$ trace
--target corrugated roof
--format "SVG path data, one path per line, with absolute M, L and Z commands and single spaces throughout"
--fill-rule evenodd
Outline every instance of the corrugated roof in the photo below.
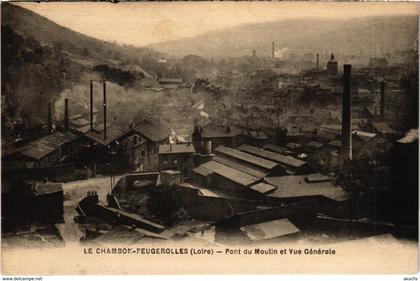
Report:
M 269 174 L 269 173 L 265 168 L 264 170 L 251 167 L 245 164 L 241 164 L 220 156 L 213 157 L 213 161 L 215 161 L 230 167 L 234 169 L 238 170 L 256 177 L 259 178 L 263 178 Z
M 263 146 L 263 147 L 264 150 L 268 150 L 274 152 L 283 154 L 287 152 L 287 148 L 286 147 L 282 147 L 272 144 L 267 144 Z
M 240 229 L 249 239 L 253 241 L 257 241 L 271 239 L 276 238 L 287 235 L 295 234 L 299 232 L 299 229 L 294 225 L 287 219 L 282 219 L 278 220 L 270 221 L 246 226 L 242 226 Z
M 274 189 L 278 188 L 270 184 L 264 183 L 258 183 L 258 184 L 251 186 L 250 189 L 254 190 L 260 193 L 264 194 L 276 190 Z
M 215 151 L 236 159 L 247 162 L 260 167 L 271 170 L 271 169 L 275 168 L 278 164 L 272 161 L 243 152 L 239 150 L 230 148 L 223 146 L 218 146 Z
M 296 159 L 290 156 L 287 156 L 277 153 L 262 149 L 248 145 L 245 144 L 238 148 L 241 150 L 261 157 L 278 162 L 279 163 L 298 168 L 306 164 L 307 163 L 301 160 L 297 159 Z
M 340 187 L 335 187 L 330 181 L 326 182 L 318 182 L 308 183 L 305 178 L 311 175 L 295 175 L 293 176 L 271 177 L 266 177 L 265 180 L 268 183 L 277 187 L 278 188 L 271 193 L 267 194 L 267 196 L 279 198 L 287 198 L 309 196 L 323 196 L 337 201 L 341 201 L 346 198 L 346 194 L 344 190 Z
M 229 167 L 220 163 L 214 161 L 210 161 L 201 165 L 201 167 L 203 167 L 214 172 L 215 173 L 241 185 L 248 186 L 253 184 L 260 180 L 259 178 L 252 176 L 248 174 L 235 169 Z
M 44 157 L 50 153 L 56 150 L 61 146 L 74 140 L 78 138 L 78 136 L 69 132 L 55 132 L 52 134 L 37 140 L 31 143 L 26 146 L 21 150 L 20 149 L 20 154 L 38 160 Z
M 159 145 L 159 154 L 171 154 L 190 153 L 195 153 L 195 149 L 193 145 L 191 144 L 171 144 L 169 145 Z
M 213 171 L 209 170 L 205 168 L 200 165 L 200 166 L 197 167 L 193 169 L 193 173 L 194 172 L 203 176 L 205 176 L 205 177 L 210 175 L 213 174 Z

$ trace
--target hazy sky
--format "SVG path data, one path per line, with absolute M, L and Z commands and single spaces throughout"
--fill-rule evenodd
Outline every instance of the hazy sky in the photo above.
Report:
M 148 2 L 134 3 L 79 3 L 19 3 L 18 5 L 31 10 L 59 24 L 70 28 L 74 30 L 100 39 L 139 46 L 197 35 L 204 32 L 250 23 L 296 18 L 316 17 L 324 19 L 346 19 L 354 17 L 389 15 L 418 14 L 418 3 L 342 3 L 274 2 L 170 2 L 152 3 Z

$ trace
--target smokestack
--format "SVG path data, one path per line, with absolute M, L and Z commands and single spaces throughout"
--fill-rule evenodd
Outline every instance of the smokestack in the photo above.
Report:
M 316 58 L 317 56 L 316 61 L 316 70 L 319 71 L 319 53 L 317 53 Z
M 69 115 L 68 102 L 68 98 L 65 98 L 65 102 L 64 115 L 64 127 L 67 131 L 69 128 Z
M 48 106 L 48 114 L 47 129 L 50 134 L 52 131 L 52 111 L 51 104 L 49 101 Z
M 276 42 L 272 41 L 272 56 L 273 60 L 275 56 L 275 43 Z
M 90 81 L 90 130 L 92 133 L 93 129 L 93 81 Z
M 352 143 L 351 136 L 352 138 L 351 129 L 351 64 L 344 64 L 343 88 L 342 112 L 342 149 L 341 154 L 342 160 L 352 160 Z
M 386 82 L 382 81 L 380 83 L 380 117 L 381 121 L 385 121 L 385 83 Z
M 104 140 L 106 140 L 107 136 L 107 128 L 106 111 L 106 82 L 104 79 L 103 84 L 103 111 L 104 133 Z

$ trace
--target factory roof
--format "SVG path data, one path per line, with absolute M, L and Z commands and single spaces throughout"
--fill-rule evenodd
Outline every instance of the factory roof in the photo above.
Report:
M 282 219 L 276 220 L 251 225 L 243 226 L 240 229 L 250 240 L 255 241 L 265 240 L 270 239 L 277 238 L 282 236 L 294 234 L 299 232 L 299 229 L 294 225 L 287 219 Z
M 262 149 L 253 146 L 247 145 L 245 144 L 238 148 L 242 151 L 256 155 L 285 165 L 295 167 L 297 168 L 302 166 L 306 164 L 307 163 L 303 161 L 292 157 L 291 156 L 287 156 L 277 153 Z
M 307 178 L 315 178 L 319 175 L 292 175 L 294 176 L 270 177 L 265 178 L 266 182 L 277 187 L 272 193 L 267 194 L 267 196 L 279 198 L 290 198 L 294 197 L 315 196 L 322 196 L 338 201 L 342 201 L 346 199 L 346 194 L 344 190 L 340 187 L 336 187 L 329 181 L 316 181 L 308 182 Z
M 274 191 L 277 187 L 270 184 L 268 184 L 263 182 L 252 186 L 250 186 L 250 190 L 251 189 L 263 194 Z
M 169 145 L 159 145 L 159 154 L 174 154 L 191 153 L 195 153 L 195 149 L 193 145 L 191 144 L 171 144 Z
M 77 140 L 78 136 L 72 133 L 68 132 L 59 132 L 57 131 L 50 135 L 46 136 L 31 143 L 24 147 L 20 150 L 20 154 L 34 159 L 38 160 L 44 157 L 57 149 L 64 144 Z
M 197 167 L 193 169 L 193 173 L 194 172 L 200 175 L 204 176 L 208 176 L 214 173 L 213 172 L 213 171 L 207 169 L 200 165 L 200 166 Z
M 242 161 L 247 162 L 256 166 L 270 170 L 274 168 L 278 165 L 277 163 L 269 160 L 246 153 L 239 150 L 230 148 L 223 146 L 218 146 L 215 151 L 219 153 L 223 154 L 232 158 L 238 159 Z
M 266 150 L 272 151 L 274 152 L 283 154 L 287 153 L 287 149 L 286 147 L 282 147 L 272 144 L 267 144 L 263 146 L 263 149 Z
M 269 174 L 268 170 L 257 169 L 248 165 L 245 163 L 238 163 L 236 162 L 221 156 L 217 156 L 213 158 L 213 161 L 215 161 L 222 164 L 251 175 L 258 178 L 263 178 Z
M 86 137 L 100 144 L 105 146 L 109 144 L 114 141 L 119 139 L 132 131 L 132 129 L 128 128 L 124 130 L 120 128 L 115 125 L 107 124 L 106 131 L 106 140 L 104 137 L 104 126 L 105 125 L 101 124 L 94 128 L 94 131 L 91 131 L 85 134 Z
M 246 186 L 252 185 L 261 179 L 258 178 L 250 175 L 222 164 L 214 161 L 210 161 L 201 165 L 201 167 L 203 167 L 206 169 L 210 170 L 219 175 L 239 184 Z

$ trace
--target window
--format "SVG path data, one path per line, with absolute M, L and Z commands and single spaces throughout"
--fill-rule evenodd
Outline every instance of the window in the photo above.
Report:
M 177 165 L 178 164 L 178 160 L 174 159 L 173 162 L 174 165 Z

